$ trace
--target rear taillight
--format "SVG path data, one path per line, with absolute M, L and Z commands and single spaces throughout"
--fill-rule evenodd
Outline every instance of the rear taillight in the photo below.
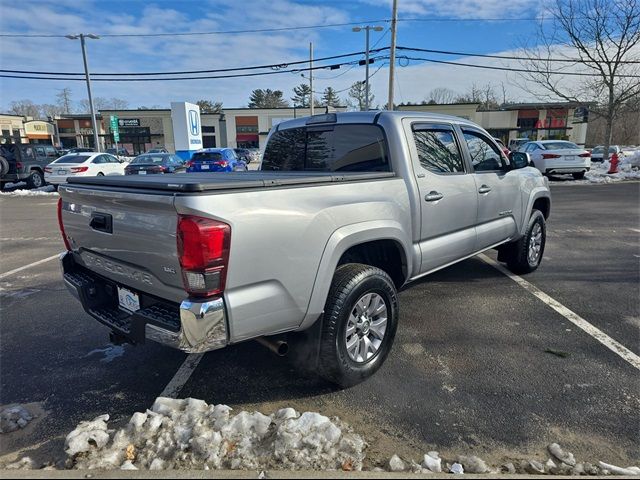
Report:
M 542 156 L 543 159 L 548 159 L 559 158 L 562 156 L 559 154 L 557 154 L 543 153 Z
M 23 166 L 24 165 L 20 162 L 16 162 L 16 169 L 17 171 L 22 170 Z
M 589 158 L 591 157 L 591 153 L 590 152 L 587 152 L 580 154 L 577 156 L 585 158 Z
M 44 169 L 45 173 L 50 173 L 52 172 L 52 168 L 50 167 L 45 167 Z
M 80 167 L 72 167 L 71 170 L 72 173 L 80 173 L 85 172 L 90 168 L 87 166 L 84 166 Z
M 65 232 L 62 217 L 62 210 L 63 202 L 62 198 L 59 198 L 58 202 L 57 211 L 58 222 L 60 230 L 62 235 L 63 241 L 67 251 L 71 251 L 71 249 L 70 244 Z
M 187 161 L 185 164 L 186 168 L 191 168 L 193 165 L 193 161 Z
M 224 161 L 217 161 L 219 162 L 214 162 L 214 165 L 216 165 L 222 168 L 226 168 L 228 166 L 228 162 Z
M 182 270 L 184 285 L 187 292 L 193 296 L 206 297 L 222 293 L 225 287 L 230 244 L 231 228 L 228 224 L 211 219 L 201 217 L 185 215 L 178 215 L 177 246 L 179 259 Z

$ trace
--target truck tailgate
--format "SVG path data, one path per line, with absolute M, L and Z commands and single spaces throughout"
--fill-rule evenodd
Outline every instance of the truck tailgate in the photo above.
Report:
M 120 284 L 153 295 L 179 302 L 185 297 L 177 251 L 176 237 L 177 215 L 172 194 L 110 191 L 63 185 L 59 190 L 62 200 L 62 221 L 77 262 L 91 270 Z

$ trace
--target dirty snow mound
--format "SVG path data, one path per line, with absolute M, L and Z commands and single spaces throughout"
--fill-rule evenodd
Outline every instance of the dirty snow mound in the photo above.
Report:
M 25 428 L 30 421 L 35 417 L 21 405 L 8 407 L 0 411 L 0 433 L 7 433 L 15 431 L 22 428 Z
M 618 168 L 618 173 L 610 174 L 607 173 L 610 167 L 610 161 L 605 161 L 600 164 L 592 163 L 592 167 L 590 171 L 585 174 L 586 183 L 612 183 L 627 180 L 640 180 L 640 170 L 633 168 L 633 163 L 631 158 L 624 158 L 621 162 Z
M 335 470 L 348 467 L 354 470 L 362 470 L 365 443 L 359 435 L 352 433 L 350 427 L 336 418 L 332 419 L 313 412 L 299 413 L 290 408 L 280 410 L 272 415 L 243 411 L 233 415 L 230 407 L 223 405 L 209 405 L 202 400 L 158 398 L 150 410 L 145 413 L 134 413 L 126 427 L 115 431 L 107 429 L 108 415 L 103 415 L 89 422 L 83 422 L 66 437 L 65 448 L 76 469 L 270 469 L 298 469 Z
M 0 192 L 0 196 L 57 196 L 58 194 L 55 190 L 53 186 L 50 185 L 30 190 L 16 190 L 9 192 Z

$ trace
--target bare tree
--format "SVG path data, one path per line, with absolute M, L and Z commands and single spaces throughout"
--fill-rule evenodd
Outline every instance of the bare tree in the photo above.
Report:
M 455 98 L 455 101 L 459 103 L 476 103 L 480 104 L 479 109 L 484 110 L 494 109 L 499 107 L 498 101 L 494 86 L 489 83 L 483 86 L 479 86 L 474 83 L 467 91 L 464 95 L 460 95 Z
M 438 87 L 430 91 L 426 100 L 426 103 L 431 104 L 449 104 L 454 102 L 458 95 L 455 91 L 445 87 Z
M 71 88 L 65 87 L 56 94 L 56 102 L 58 106 L 62 109 L 61 113 L 68 114 L 72 113 L 72 104 L 73 106 L 72 97 L 72 93 Z
M 22 100 L 14 101 L 10 103 L 9 107 L 9 113 L 17 115 L 26 116 L 36 118 L 40 118 L 40 106 L 27 99 Z
M 350 88 L 348 92 L 348 96 L 351 100 L 347 101 L 352 108 L 356 108 L 361 111 L 364 110 L 366 103 L 366 90 L 364 81 L 356 81 Z M 373 105 L 375 98 L 370 88 L 369 93 L 369 100 L 368 104 Z
M 595 102 L 590 108 L 591 112 L 605 119 L 605 129 L 602 141 L 607 156 L 612 139 L 613 125 L 627 103 L 637 101 L 640 91 L 640 6 L 639 0 L 554 0 L 550 13 L 551 22 L 541 22 L 538 31 L 537 46 L 524 48 L 526 59 L 522 62 L 528 72 L 520 74 L 524 82 L 523 88 L 531 93 L 540 95 L 542 89 L 548 99 L 558 99 L 583 104 Z M 587 76 L 561 76 L 568 71 L 591 74 Z M 568 62 L 557 62 L 552 59 L 562 59 Z

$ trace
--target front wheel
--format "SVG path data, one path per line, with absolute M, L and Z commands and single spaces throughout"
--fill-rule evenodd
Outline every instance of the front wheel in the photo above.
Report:
M 537 269 L 541 263 L 544 252 L 546 241 L 546 224 L 544 216 L 539 210 L 533 210 L 524 236 L 517 241 L 500 247 L 498 261 L 506 261 L 508 268 L 513 272 L 519 274 L 531 273 Z
M 378 268 L 367 265 L 354 263 L 340 266 L 335 273 L 326 303 L 320 339 L 319 364 L 319 374 L 324 378 L 343 387 L 347 387 L 360 383 L 375 373 L 381 366 L 390 352 L 397 328 L 399 310 L 396 289 L 387 273 Z

